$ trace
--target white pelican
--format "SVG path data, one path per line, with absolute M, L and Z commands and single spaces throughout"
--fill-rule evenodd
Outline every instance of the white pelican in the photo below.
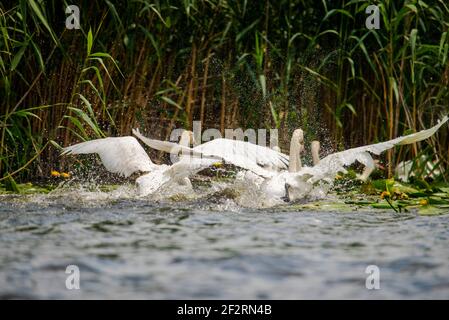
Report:
M 287 169 L 289 161 L 289 157 L 281 153 L 264 146 L 261 146 L 244 141 L 219 138 L 212 140 L 192 148 L 168 141 L 162 141 L 148 138 L 142 135 L 138 129 L 133 129 L 133 134 L 139 138 L 143 142 L 154 149 L 163 151 L 169 153 L 187 155 L 194 153 L 198 153 L 201 155 L 206 155 L 215 156 L 237 167 L 248 170 L 262 177 L 267 178 L 274 176 L 278 171 Z
M 188 130 L 183 130 L 180 138 L 178 144 L 185 147 L 190 147 L 190 145 L 195 143 L 193 132 Z M 171 154 L 170 161 L 171 159 L 172 163 L 175 163 L 179 161 L 183 154 L 183 152 L 179 153 L 181 154 Z
M 194 159 L 182 157 L 179 161 L 172 165 L 158 165 L 152 162 L 148 155 L 139 143 L 136 138 L 129 136 L 123 137 L 111 137 L 84 142 L 67 147 L 63 149 L 62 155 L 73 154 L 88 154 L 95 153 L 99 155 L 102 163 L 108 171 L 127 177 L 136 172 L 144 173 L 136 180 L 139 195 L 143 196 L 153 193 L 168 182 L 174 182 L 182 185 L 189 184 L 188 176 L 192 175 L 213 163 L 221 159 L 215 156 L 208 156 L 202 152 L 194 151 L 189 153 L 196 158 Z
M 300 171 L 302 167 L 302 163 L 300 155 L 304 150 L 304 137 L 303 130 L 299 129 L 297 129 L 293 132 L 290 144 L 290 153 L 289 160 L 290 158 L 289 168 L 288 172 L 296 172 Z
M 314 166 L 318 164 L 320 160 L 319 154 L 320 148 L 320 142 L 315 140 L 316 141 L 312 141 L 311 146 L 311 151 L 313 164 Z
M 286 197 L 286 183 L 290 175 L 300 172 L 303 168 L 301 158 L 301 154 L 304 150 L 304 134 L 302 129 L 295 129 L 290 140 L 289 161 L 289 165 L 288 170 L 283 170 L 278 172 L 274 175 L 262 181 L 257 181 L 255 185 L 258 185 L 261 192 L 261 199 L 263 206 L 271 206 L 276 204 L 280 201 L 288 200 Z
M 312 141 L 311 146 L 311 152 L 314 166 L 318 164 L 320 160 L 319 154 L 320 148 L 320 142 L 318 141 Z M 374 170 L 376 168 L 372 167 L 365 167 L 362 173 L 363 174 L 357 174 L 357 178 L 362 181 L 365 182 L 369 177 Z M 376 167 L 380 167 L 379 162 L 377 159 L 373 161 Z
M 300 171 L 302 167 L 300 153 L 304 150 L 303 131 L 297 128 L 293 133 L 290 145 L 290 154 L 289 156 L 266 147 L 243 141 L 221 138 L 215 139 L 200 145 L 193 148 L 189 148 L 178 144 L 166 141 L 162 141 L 145 137 L 137 130 L 133 130 L 133 134 L 135 135 L 146 144 L 152 148 L 174 154 L 187 154 L 190 152 L 197 152 L 220 157 L 226 162 L 230 163 L 240 168 L 248 170 L 241 178 L 253 184 L 271 197 L 282 198 L 286 195 L 285 182 L 289 173 L 295 173 Z
M 399 145 L 406 145 L 424 140 L 432 136 L 442 125 L 448 121 L 448 117 L 446 115 L 438 124 L 428 129 L 380 143 L 373 144 L 350 149 L 332 154 L 320 160 L 319 163 L 312 167 L 308 167 L 304 168 L 297 173 L 291 174 L 287 177 L 286 184 L 287 197 L 291 200 L 295 200 L 300 199 L 307 195 L 316 183 L 322 181 L 332 182 L 338 172 L 346 172 L 345 167 L 357 161 L 369 169 L 375 169 L 375 163 L 370 153 L 377 155 L 387 150 Z

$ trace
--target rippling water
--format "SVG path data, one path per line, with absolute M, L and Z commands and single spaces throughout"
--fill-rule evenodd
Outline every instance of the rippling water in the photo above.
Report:
M 243 209 L 227 200 L 212 203 L 199 200 L 177 203 L 112 196 L 108 193 L 79 191 L 68 194 L 23 196 L 0 196 L 0 298 L 79 298 L 220 299 L 256 299 L 353 298 L 357 299 L 402 298 L 449 298 L 449 216 L 423 217 L 411 213 L 398 214 L 375 211 L 343 213 L 331 212 L 299 212 L 288 207 L 273 209 Z M 373 264 L 380 268 L 380 290 L 369 290 L 365 288 L 366 267 Z M 80 290 L 66 290 L 66 267 L 73 264 L 80 268 Z

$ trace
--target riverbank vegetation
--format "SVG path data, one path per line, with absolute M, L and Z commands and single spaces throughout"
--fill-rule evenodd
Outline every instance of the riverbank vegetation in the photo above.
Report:
M 449 187 L 443 183 L 434 183 L 430 184 L 420 181 L 412 183 L 404 183 L 390 179 L 377 179 L 362 183 L 354 179 L 354 172 L 349 172 L 349 174 L 338 178 L 337 184 L 325 199 L 307 199 L 298 203 L 287 203 L 285 209 L 291 211 L 293 207 L 297 211 L 340 212 L 368 211 L 378 213 L 387 212 L 400 213 L 408 213 L 429 216 L 447 214 L 449 210 Z M 104 192 L 108 193 L 118 189 L 121 185 L 101 184 L 78 181 L 54 176 L 43 184 L 23 183 L 12 186 L 0 186 L 0 198 L 4 201 L 17 201 L 25 202 L 37 195 L 46 194 L 50 196 L 59 197 L 64 194 L 64 190 L 78 190 L 84 192 L 100 193 Z M 239 198 L 238 192 L 231 187 L 211 194 L 204 194 L 200 197 L 187 197 L 183 195 L 175 195 L 165 200 L 169 203 L 183 203 L 200 202 L 205 199 L 210 203 L 219 203 L 224 200 Z M 275 210 L 283 210 L 284 206 L 279 204 Z M 193 183 L 198 189 L 197 183 Z
M 175 127 L 191 128 L 193 120 L 201 120 L 203 128 L 279 128 L 281 149 L 287 151 L 290 134 L 297 126 L 305 129 L 307 142 L 319 138 L 327 152 L 389 139 L 428 127 L 449 110 L 449 5 L 443 0 L 319 1 L 305 0 L 257 1 L 195 0 L 173 1 L 134 1 L 82 0 L 71 3 L 60 1 L 19 0 L 0 4 L 0 183 L 13 191 L 17 183 L 49 177 L 52 170 L 68 171 L 67 160 L 59 157 L 59 147 L 87 139 L 130 134 L 133 127 L 139 127 L 151 137 L 167 139 Z M 436 184 L 448 180 L 449 150 L 448 129 L 444 128 L 433 138 L 411 146 L 399 147 L 386 154 L 384 178 L 392 177 L 395 165 L 401 161 L 426 156 L 442 174 L 436 177 Z M 65 7 L 75 3 L 80 9 L 81 29 L 66 29 Z M 371 4 L 378 5 L 380 12 L 380 28 L 370 30 L 365 27 L 366 7 Z

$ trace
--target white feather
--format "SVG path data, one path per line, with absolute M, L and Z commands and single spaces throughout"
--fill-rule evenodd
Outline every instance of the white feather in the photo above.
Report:
M 178 144 L 166 141 L 162 141 L 145 137 L 137 130 L 133 130 L 133 134 L 149 146 L 154 149 L 176 154 L 181 152 L 184 154 L 190 154 L 196 157 L 217 158 L 222 159 L 226 162 L 247 170 L 264 177 L 271 177 L 274 173 L 273 171 L 285 170 L 288 166 L 288 156 L 266 147 L 243 141 L 220 138 L 205 143 L 193 148 L 182 146 Z
M 103 164 L 108 171 L 128 177 L 135 172 L 140 171 L 144 172 L 151 171 L 155 166 L 143 148 L 135 138 L 130 136 L 124 137 L 111 137 L 84 142 L 64 148 L 63 155 L 70 154 L 86 154 L 95 153 L 99 155 Z
M 396 138 L 388 141 L 359 147 L 350 149 L 344 151 L 331 154 L 324 158 L 315 166 L 312 169 L 315 181 L 325 178 L 334 178 L 339 171 L 344 171 L 345 166 L 348 166 L 357 161 L 369 168 L 374 168 L 374 162 L 370 154 L 371 153 L 378 155 L 381 153 L 398 145 L 406 145 L 424 140 L 432 136 L 442 125 L 448 121 L 448 117 L 446 115 L 438 124 L 428 129 L 424 130 L 408 135 Z

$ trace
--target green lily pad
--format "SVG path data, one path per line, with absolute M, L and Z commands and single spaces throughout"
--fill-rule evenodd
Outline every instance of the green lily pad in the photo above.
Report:
M 430 196 L 429 199 L 429 204 L 433 205 L 438 204 L 442 205 L 449 204 L 449 200 L 440 198 L 441 197 Z
M 392 210 L 392 208 L 388 202 L 384 201 L 382 202 L 376 203 L 372 203 L 371 206 L 372 208 L 381 209 L 388 209 Z M 392 201 L 392 205 L 395 206 L 395 205 Z
M 437 192 L 438 193 L 433 193 L 433 197 L 434 196 L 442 198 L 449 198 L 449 193 Z
M 399 192 L 408 194 L 415 193 L 419 192 L 420 191 L 416 189 L 399 183 L 397 182 L 395 182 L 392 187 L 393 191 L 397 191 Z
M 449 214 L 449 208 L 441 208 L 434 206 L 430 205 L 427 205 L 419 207 L 418 211 L 419 215 L 428 216 L 433 216 L 438 215 Z
M 417 198 L 422 197 L 426 197 L 429 195 L 423 192 L 416 192 L 414 193 L 410 193 L 409 196 L 412 197 Z

